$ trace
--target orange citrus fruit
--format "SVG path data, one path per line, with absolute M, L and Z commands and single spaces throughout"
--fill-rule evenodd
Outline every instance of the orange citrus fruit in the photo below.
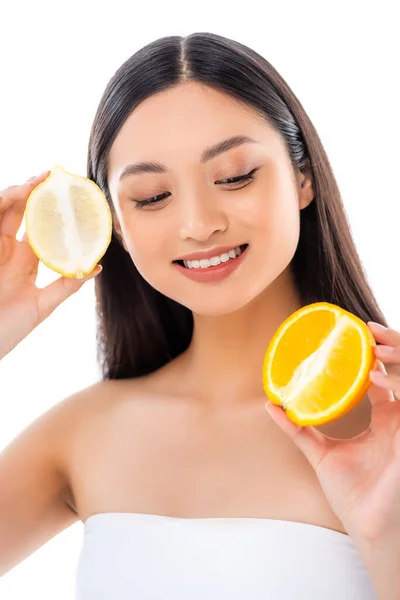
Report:
M 293 313 L 279 326 L 271 340 L 265 355 L 263 366 L 263 386 L 266 394 L 271 402 L 282 407 L 290 420 L 301 426 L 320 425 L 335 420 L 351 410 L 365 395 L 370 384 L 369 373 L 375 363 L 374 347 L 376 343 L 373 335 L 366 324 L 360 318 L 336 305 L 325 302 L 318 302 L 305 306 Z
M 70 173 L 56 165 L 45 180 L 33 189 L 27 200 L 25 212 L 25 226 L 29 244 L 38 258 L 51 269 L 67 277 L 80 279 L 90 274 L 106 251 L 111 241 L 112 227 L 111 211 L 104 193 L 94 182 L 87 178 Z

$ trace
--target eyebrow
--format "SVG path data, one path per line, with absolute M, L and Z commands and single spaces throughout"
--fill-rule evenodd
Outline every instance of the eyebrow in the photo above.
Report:
M 237 135 L 221 141 L 203 151 L 200 162 L 203 164 L 211 160 L 221 154 L 246 143 L 259 143 L 258 141 L 248 136 L 241 135 Z M 141 162 L 129 165 L 124 168 L 119 178 L 120 182 L 125 177 L 136 174 L 149 173 L 164 173 L 168 171 L 168 168 L 163 164 L 156 162 Z

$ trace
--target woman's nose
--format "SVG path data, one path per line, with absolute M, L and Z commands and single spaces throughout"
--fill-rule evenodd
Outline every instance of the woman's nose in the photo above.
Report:
M 180 236 L 182 240 L 191 239 L 202 242 L 208 240 L 214 233 L 227 231 L 228 223 L 228 219 L 226 214 L 218 207 L 212 204 L 212 201 L 202 198 L 198 198 L 185 202 L 182 212 L 180 228 Z

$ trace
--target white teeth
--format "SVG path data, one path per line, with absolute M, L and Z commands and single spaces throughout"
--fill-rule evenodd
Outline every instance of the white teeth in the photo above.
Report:
M 186 268 L 207 268 L 211 266 L 216 266 L 223 262 L 223 263 L 227 262 L 231 259 L 234 259 L 242 253 L 241 247 L 237 247 L 232 249 L 225 253 L 209 258 L 211 259 L 191 260 L 187 260 L 183 261 Z

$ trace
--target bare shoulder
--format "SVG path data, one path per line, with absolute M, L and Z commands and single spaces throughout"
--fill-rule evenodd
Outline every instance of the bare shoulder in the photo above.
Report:
M 145 456 L 150 457 L 159 447 L 167 432 L 181 430 L 184 422 L 192 418 L 196 411 L 186 397 L 180 395 L 175 382 L 171 383 L 168 369 L 163 368 L 148 375 L 132 379 L 100 381 L 67 400 L 64 409 L 64 429 L 61 452 L 66 480 L 66 490 L 65 501 L 79 518 L 92 512 L 93 500 L 90 491 L 101 487 L 99 473 L 107 474 L 108 479 L 124 461 Z M 95 496 L 104 499 L 108 497 L 109 490 L 102 490 Z
M 81 435 L 83 430 L 87 433 L 91 430 L 95 430 L 105 424 L 111 429 L 117 418 L 120 426 L 120 418 L 137 416 L 155 418 L 155 411 L 164 408 L 171 411 L 171 404 L 181 405 L 179 391 L 179 384 L 171 382 L 167 369 L 162 368 L 154 372 L 137 378 L 100 381 L 87 388 L 80 391 L 66 400 L 63 410 L 65 424 L 72 435 L 77 434 Z
M 53 537 L 78 520 L 76 515 L 68 503 L 68 484 L 67 475 L 68 455 L 65 451 L 68 447 L 75 424 L 79 422 L 87 404 L 90 404 L 91 390 L 76 394 L 58 403 L 37 418 L 23 430 L 1 451 L 0 459 L 0 576 L 6 572 Z

